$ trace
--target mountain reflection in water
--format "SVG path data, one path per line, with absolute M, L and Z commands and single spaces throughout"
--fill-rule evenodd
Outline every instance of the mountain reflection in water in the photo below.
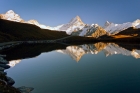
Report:
M 0 52 L 1 55 L 5 55 L 7 56 L 3 58 L 8 61 L 9 61 L 9 63 L 8 65 L 12 67 L 16 65 L 18 63 L 23 59 L 25 59 L 35 57 L 39 55 L 44 52 L 49 52 L 55 50 L 60 53 L 66 54 L 68 55 L 77 62 L 81 59 L 83 55 L 88 54 L 97 54 L 102 51 L 103 51 L 106 57 L 113 55 L 119 54 L 127 56 L 132 56 L 137 59 L 138 58 L 140 58 L 140 44 L 118 43 L 119 44 L 113 43 L 109 43 L 97 42 L 99 43 L 92 44 L 74 45 L 68 46 L 60 44 L 45 45 L 43 44 L 28 44 L 16 46 L 12 48 L 8 49 L 2 50 Z
M 89 44 L 77 45 L 73 45 L 69 46 L 60 44 L 50 44 L 52 45 L 46 44 L 24 44 L 12 47 L 6 49 L 0 50 L 0 61 L 2 62 L 4 60 L 8 62 L 7 65 L 10 65 L 8 66 L 13 67 L 20 63 L 23 60 L 21 59 L 33 58 L 40 55 L 41 53 L 46 52 L 54 51 L 65 54 L 69 55 L 69 56 L 77 62 L 84 56 L 82 55 L 89 54 L 97 55 L 102 51 L 105 55 L 107 57 L 114 55 L 120 54 L 126 56 L 131 56 L 137 59 L 140 58 L 140 44 L 118 43 L 109 43 L 97 42 L 99 43 Z M 33 88 L 29 87 L 22 87 L 18 86 L 21 88 L 15 88 L 23 92 L 28 93 L 33 90 Z M 0 74 L 4 72 L 4 70 L 0 72 Z M 1 56 L 4 55 L 6 56 Z M 12 80 L 12 77 L 11 78 Z M 28 91 L 29 89 L 29 92 Z
M 76 46 L 69 46 L 64 50 L 58 50 L 56 51 L 62 53 L 67 54 L 73 58 L 74 60 L 78 62 L 80 60 L 84 54 L 88 54 L 89 53 L 93 54 L 97 54 L 101 51 L 103 51 L 106 57 L 109 56 L 116 54 L 120 54 L 128 56 L 132 56 L 136 58 L 140 58 L 140 50 L 134 48 L 133 50 L 133 46 L 131 50 L 129 50 L 124 47 L 122 47 L 114 43 L 106 43 L 98 42 L 100 43 L 92 44 L 87 44 Z M 140 45 L 136 45 L 139 47 Z

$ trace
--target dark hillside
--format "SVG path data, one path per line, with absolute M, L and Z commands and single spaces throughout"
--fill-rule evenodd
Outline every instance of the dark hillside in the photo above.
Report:
M 137 36 L 140 36 L 140 29 L 136 29 L 136 28 L 131 27 L 125 30 L 120 32 L 121 33 L 115 34 L 118 35 L 129 35 L 133 36 L 137 34 Z
M 52 31 L 44 29 L 42 29 L 36 26 L 31 24 L 21 23 L 10 21 L 5 20 L 1 19 L 0 20 L 0 42 L 11 41 L 19 41 L 24 40 L 22 41 L 29 40 L 49 40 L 56 39 L 68 36 L 65 32 L 57 31 Z

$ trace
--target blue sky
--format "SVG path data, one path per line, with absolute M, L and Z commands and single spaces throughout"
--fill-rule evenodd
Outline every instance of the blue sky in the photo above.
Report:
M 99 24 L 99 25 L 103 26 L 106 21 L 108 21 L 116 23 L 131 22 L 137 19 L 140 19 L 140 0 L 0 0 L 0 13 L 4 13 L 8 11 L 9 10 L 13 10 L 18 14 L 25 20 L 28 21 L 26 20 L 34 19 L 38 21 L 39 23 L 51 26 L 55 26 L 67 23 L 73 18 L 78 15 L 80 16 L 84 23 L 90 24 L 95 23 Z

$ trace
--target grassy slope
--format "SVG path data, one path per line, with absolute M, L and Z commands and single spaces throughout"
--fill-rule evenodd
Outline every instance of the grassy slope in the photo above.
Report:
M 14 22 L 1 19 L 0 20 L 0 42 L 11 41 L 29 40 L 42 40 L 46 39 L 44 40 L 56 39 L 68 36 L 65 32 L 52 31 L 44 29 L 42 29 L 34 25 L 22 23 Z

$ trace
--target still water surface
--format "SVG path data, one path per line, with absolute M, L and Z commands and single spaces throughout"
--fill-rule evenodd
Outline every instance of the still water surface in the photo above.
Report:
M 90 47 L 90 49 L 84 45 L 82 46 L 69 46 L 65 51 L 65 49 L 57 51 L 56 50 L 49 52 L 44 52 L 42 53 L 38 56 L 32 58 L 22 59 L 19 63 L 7 70 L 6 71 L 8 76 L 14 79 L 15 81 L 14 87 L 26 86 L 28 87 L 32 87 L 35 89 L 31 92 L 34 93 L 140 93 L 140 68 L 139 49 L 137 53 L 133 52 L 117 45 L 113 45 L 114 47 L 108 46 L 110 47 L 105 46 L 101 49 L 97 49 L 97 46 Z

